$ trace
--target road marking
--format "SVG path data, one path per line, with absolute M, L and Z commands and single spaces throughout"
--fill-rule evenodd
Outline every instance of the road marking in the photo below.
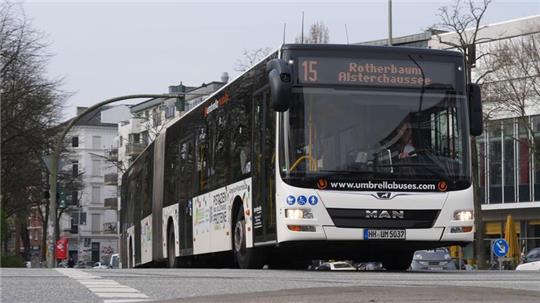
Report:
M 148 296 L 136 289 L 121 284 L 113 280 L 108 279 L 104 279 L 100 276 L 91 274 L 78 269 L 66 268 L 56 268 L 56 271 L 77 281 L 82 285 L 86 287 L 97 296 L 102 299 L 104 303 L 117 303 L 140 302 L 151 300 Z

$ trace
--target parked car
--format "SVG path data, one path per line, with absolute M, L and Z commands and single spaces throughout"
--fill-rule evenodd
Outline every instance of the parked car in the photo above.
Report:
M 368 271 L 383 270 L 383 264 L 380 262 L 358 262 L 360 263 L 355 263 L 353 266 L 358 270 Z
M 529 251 L 527 255 L 523 258 L 522 263 L 517 266 L 516 270 L 520 271 L 527 270 L 540 270 L 540 246 Z
M 68 268 L 68 264 L 67 260 L 63 260 L 57 263 L 57 267 L 62 268 Z
M 350 264 L 346 262 L 328 262 L 320 265 L 317 269 L 317 270 L 324 271 L 353 271 L 358 270 Z
M 414 253 L 410 268 L 412 270 L 453 270 L 457 269 L 455 262 L 452 259 L 447 248 L 438 248 L 431 250 L 419 250 Z
M 108 269 L 109 267 L 110 266 L 106 264 L 102 264 L 102 262 L 95 262 L 93 267 L 91 268 L 96 269 Z
M 109 268 L 119 268 L 120 257 L 119 254 L 112 254 L 110 260 L 109 264 Z

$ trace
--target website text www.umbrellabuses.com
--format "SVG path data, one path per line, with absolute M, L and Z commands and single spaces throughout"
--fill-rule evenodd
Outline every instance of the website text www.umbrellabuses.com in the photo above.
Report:
M 399 183 L 394 181 L 390 182 L 386 181 L 378 182 L 367 181 L 369 182 L 329 182 L 331 189 L 356 189 L 379 190 L 408 190 L 413 191 L 417 190 L 422 191 L 433 191 L 437 188 L 436 184 L 432 184 L 418 183 L 420 184 L 412 183 Z

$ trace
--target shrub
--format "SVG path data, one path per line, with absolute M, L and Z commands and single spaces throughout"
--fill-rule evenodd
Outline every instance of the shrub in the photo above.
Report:
M 25 267 L 25 263 L 23 259 L 20 256 L 16 256 L 2 255 L 0 259 L 0 267 Z

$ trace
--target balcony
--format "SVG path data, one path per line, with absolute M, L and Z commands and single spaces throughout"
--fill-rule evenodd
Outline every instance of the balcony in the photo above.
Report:
M 117 161 L 118 159 L 118 148 L 113 148 L 107 151 L 108 154 L 107 157 L 109 161 Z
M 117 185 L 118 183 L 118 174 L 114 173 L 108 173 L 110 174 L 105 174 L 104 179 L 105 186 L 106 185 Z
M 116 210 L 117 208 L 118 203 L 118 199 L 115 197 L 111 197 L 113 198 L 108 198 L 104 199 L 104 207 Z
M 128 143 L 126 146 L 126 154 L 131 157 L 135 157 L 139 155 L 144 149 L 147 146 L 142 143 Z
M 62 229 L 61 232 L 65 233 L 76 234 L 78 233 L 78 225 L 71 225 L 71 227 L 67 227 Z
M 115 222 L 110 222 L 108 223 L 104 223 L 103 226 L 103 234 L 116 234 L 117 232 L 117 223 Z

